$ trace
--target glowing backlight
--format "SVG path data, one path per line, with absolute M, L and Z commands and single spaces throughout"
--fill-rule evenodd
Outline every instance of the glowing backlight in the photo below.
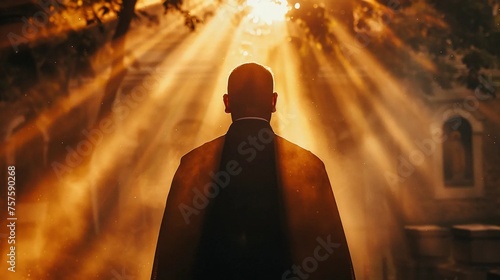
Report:
M 251 9 L 250 16 L 256 21 L 262 21 L 268 24 L 272 24 L 274 22 L 279 21 L 283 21 L 288 10 L 287 1 L 274 0 L 248 0 L 247 4 Z

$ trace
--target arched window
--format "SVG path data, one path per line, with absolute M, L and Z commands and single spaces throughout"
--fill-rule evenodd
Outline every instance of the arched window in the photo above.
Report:
M 434 159 L 434 168 L 431 172 L 435 179 L 435 197 L 439 199 L 468 199 L 476 197 L 482 197 L 484 193 L 483 158 L 483 123 L 474 116 L 475 111 L 458 108 L 452 104 L 447 104 L 436 110 L 432 130 L 442 137 L 435 139 L 440 142 L 436 147 L 436 151 Z
M 474 183 L 473 146 L 472 127 L 468 120 L 460 116 L 455 116 L 450 118 L 443 124 L 444 142 L 442 143 L 443 155 L 443 173 L 444 183 L 446 187 L 472 187 Z

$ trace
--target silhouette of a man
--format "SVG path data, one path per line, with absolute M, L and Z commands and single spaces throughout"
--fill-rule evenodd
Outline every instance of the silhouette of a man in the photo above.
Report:
M 323 163 L 313 154 L 275 135 L 269 123 L 272 114 L 276 109 L 277 95 L 274 91 L 273 74 L 265 67 L 255 63 L 246 63 L 235 68 L 229 75 L 227 93 L 223 97 L 226 113 L 230 113 L 233 122 L 226 134 L 193 150 L 184 156 L 172 182 L 159 234 L 152 274 L 152 279 L 178 280 L 190 279 L 245 280 L 288 279 L 349 280 L 354 278 L 351 260 L 339 213 Z

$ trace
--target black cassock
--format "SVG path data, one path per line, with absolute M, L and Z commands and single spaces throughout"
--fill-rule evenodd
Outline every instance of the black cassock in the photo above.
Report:
M 160 230 L 151 278 L 165 280 L 205 279 L 232 280 L 300 279 L 319 280 L 346 280 L 354 279 L 352 264 L 340 217 L 324 165 L 315 155 L 274 134 L 268 122 L 256 119 L 242 119 L 233 123 L 225 136 L 220 137 L 195 149 L 183 157 L 172 182 Z

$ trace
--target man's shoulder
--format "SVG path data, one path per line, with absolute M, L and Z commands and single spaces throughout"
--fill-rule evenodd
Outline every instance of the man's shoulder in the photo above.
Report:
M 224 135 L 216 138 L 192 150 L 186 154 L 181 158 L 181 163 L 188 162 L 196 161 L 198 162 L 204 159 L 212 159 L 220 153 L 224 142 Z
M 275 138 L 275 143 L 278 155 L 282 159 L 291 163 L 294 162 L 300 162 L 303 164 L 312 165 L 310 164 L 324 166 L 322 160 L 310 151 L 305 149 L 290 141 L 280 136 L 276 135 Z M 222 135 L 192 150 L 183 156 L 181 160 L 181 165 L 183 164 L 202 163 L 208 161 L 212 161 L 220 156 L 224 143 L 225 135 Z
M 279 155 L 284 157 L 287 161 L 301 161 L 304 163 L 310 163 L 308 164 L 314 163 L 320 165 L 324 165 L 321 159 L 310 151 L 301 147 L 298 145 L 280 136 L 276 135 L 275 141 L 277 150 Z

